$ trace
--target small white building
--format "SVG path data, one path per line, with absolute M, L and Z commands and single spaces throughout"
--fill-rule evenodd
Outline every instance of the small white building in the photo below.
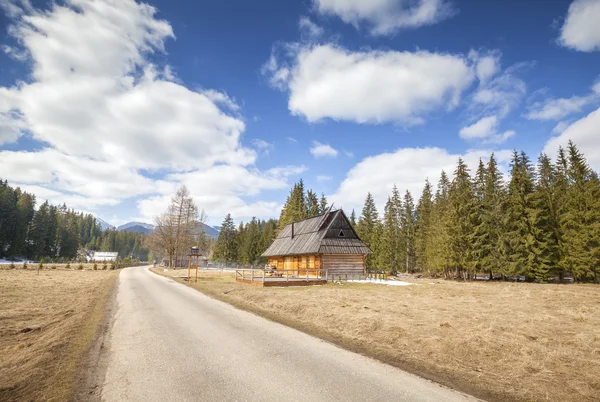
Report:
M 92 261 L 103 262 L 117 262 L 118 258 L 118 252 L 104 252 L 94 251 L 91 256 L 90 260 Z

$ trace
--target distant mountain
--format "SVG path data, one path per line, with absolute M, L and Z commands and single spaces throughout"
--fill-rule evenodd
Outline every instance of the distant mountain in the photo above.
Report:
M 125 224 L 118 227 L 117 230 L 122 231 L 128 231 L 146 233 L 146 234 L 150 233 L 154 226 L 150 224 L 139 222 L 130 222 Z M 212 227 L 206 224 L 202 223 L 198 229 L 203 228 L 206 235 L 211 238 L 216 239 L 219 234 L 219 227 Z
M 111 229 L 115 229 L 115 226 L 112 225 L 108 223 L 100 218 L 96 217 L 96 222 L 101 228 L 104 231 Z
M 205 234 L 209 237 L 215 239 L 217 238 L 219 234 L 220 228 L 218 229 L 215 227 L 210 226 L 203 223 L 201 225 L 203 226 Z
M 142 233 L 149 234 L 151 231 L 151 229 L 149 229 L 143 226 L 137 225 L 133 225 L 135 226 L 129 226 L 128 228 L 124 229 L 119 229 L 119 231 L 137 232 Z
M 221 228 L 221 226 L 215 226 L 217 225 L 211 227 L 216 230 L 218 232 L 220 232 Z
M 122 225 L 117 228 L 117 230 L 122 231 L 126 230 L 129 231 L 148 233 L 152 230 L 154 226 L 151 224 L 140 222 L 129 222 L 127 223 Z

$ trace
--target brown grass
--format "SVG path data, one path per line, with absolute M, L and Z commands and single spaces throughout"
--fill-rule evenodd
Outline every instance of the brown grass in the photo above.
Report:
M 62 401 L 70 399 L 76 387 L 75 378 L 82 358 L 96 336 L 96 328 L 103 315 L 105 305 L 112 291 L 118 271 L 80 271 L 42 270 L 38 276 L 35 271 L 13 270 L 1 270 L 0 275 L 0 400 L 5 401 L 29 400 Z
M 39 269 L 40 272 L 46 271 L 63 270 L 69 270 L 73 271 L 80 270 L 93 270 L 94 263 L 83 263 L 73 262 L 68 264 L 66 263 L 43 263 L 42 269 Z M 24 270 L 24 264 L 22 263 L 18 264 L 14 263 L 14 268 L 11 268 L 10 264 L 0 264 L 0 271 L 13 270 Z M 36 271 L 37 273 L 39 267 L 39 263 L 31 263 L 27 264 L 25 270 L 30 271 Z M 110 270 L 113 263 L 107 263 L 106 269 L 103 264 L 105 263 L 101 262 L 97 264 L 97 270 Z
M 199 283 L 188 284 L 199 290 L 220 299 L 354 350 L 447 385 L 489 400 L 530 400 L 585 401 L 600 400 L 600 287 L 592 285 L 549 285 L 514 283 L 468 283 L 434 280 L 419 280 L 416 286 L 398 287 L 362 284 L 329 285 L 300 288 L 262 288 L 234 282 L 232 274 L 201 271 Z M 167 271 L 156 269 L 157 273 L 177 277 L 186 276 L 187 270 Z

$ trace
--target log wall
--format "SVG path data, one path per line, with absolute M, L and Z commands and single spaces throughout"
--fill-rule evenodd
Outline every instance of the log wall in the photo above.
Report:
M 365 270 L 364 260 L 362 255 L 355 255 L 346 254 L 342 255 L 322 255 L 323 270 L 327 270 L 329 276 L 342 274 L 343 275 L 347 274 L 351 275 L 364 274 Z

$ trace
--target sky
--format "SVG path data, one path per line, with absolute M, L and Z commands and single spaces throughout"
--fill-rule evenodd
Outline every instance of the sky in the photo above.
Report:
M 323 194 L 338 207 L 359 213 L 368 191 L 381 209 L 394 185 L 418 198 L 427 178 L 435 185 L 442 169 L 451 174 L 460 156 L 475 170 L 478 160 L 494 153 L 506 173 L 512 150 L 524 150 L 534 162 L 542 151 L 554 157 L 558 148 L 573 139 L 595 170 L 600 168 L 600 0 L 546 1 L 460 0 L 242 0 L 200 1 L 68 0 L 57 2 L 26 0 L 0 0 L 0 178 L 37 195 L 38 204 L 45 200 L 94 214 L 115 226 L 130 221 L 150 222 L 166 208 L 177 187 L 186 185 L 211 224 L 218 225 L 229 212 L 236 221 L 277 217 L 292 184 L 303 178 L 306 187 Z

